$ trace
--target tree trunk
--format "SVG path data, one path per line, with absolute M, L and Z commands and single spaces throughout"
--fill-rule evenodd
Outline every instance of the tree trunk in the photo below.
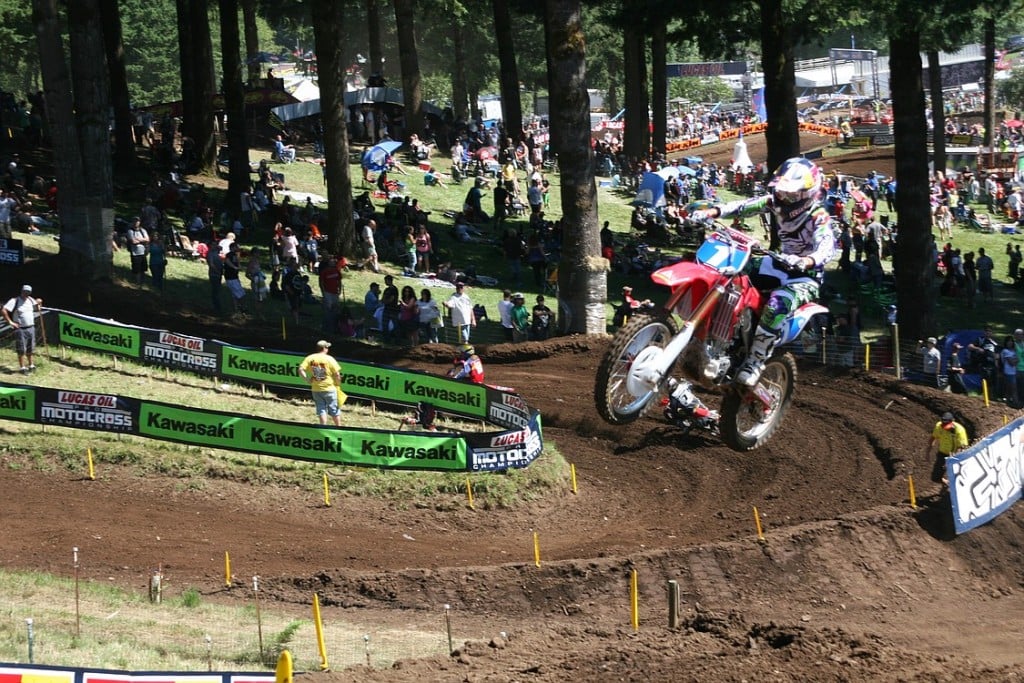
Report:
M 345 65 L 342 43 L 335 38 L 343 34 L 344 10 L 335 0 L 314 0 L 312 7 L 321 99 L 321 114 L 324 130 L 324 136 L 328 208 L 327 225 L 321 226 L 328 235 L 327 251 L 331 254 L 355 256 L 355 232 L 353 220 L 352 193 L 344 100 L 344 87 Z
M 419 65 L 418 52 L 414 18 L 415 0 L 393 0 L 397 29 L 397 36 L 404 104 L 405 128 L 402 136 L 407 138 L 414 133 L 422 136 L 423 130 L 421 73 Z
M 920 37 L 916 30 L 908 27 L 890 40 L 890 85 L 893 105 L 895 145 L 895 173 L 899 183 L 895 205 L 899 216 L 899 238 L 896 243 L 893 262 L 897 285 L 900 337 L 905 340 L 924 338 L 934 333 L 934 296 L 933 281 L 935 265 L 931 258 L 931 234 L 927 138 L 920 54 Z
M 651 83 L 652 97 L 651 111 L 653 112 L 653 124 L 652 143 L 653 151 L 659 154 L 664 154 L 667 146 L 667 137 L 668 87 L 666 73 L 667 56 L 666 35 L 666 23 L 656 21 L 653 26 L 651 43 L 652 79 Z
M 623 34 L 624 78 L 625 82 L 625 128 L 623 134 L 623 151 L 628 157 L 641 159 L 647 157 L 650 148 L 647 77 L 646 62 L 644 56 L 644 36 L 642 28 L 636 21 L 626 23 Z
M 190 134 L 193 140 L 196 157 L 196 171 L 211 172 L 214 168 L 217 151 L 214 127 L 214 115 L 213 100 L 216 93 L 211 36 L 209 23 L 208 0 L 190 0 L 190 32 L 194 59 L 193 66 L 193 76 L 195 104 L 195 124 Z
M 135 144 L 133 132 L 133 122 L 125 63 L 121 18 L 117 0 L 101 0 L 100 5 L 111 98 L 114 112 L 115 132 L 115 153 L 114 160 L 120 170 L 128 169 L 135 163 Z
M 479 103 L 480 90 L 478 84 L 475 83 L 471 85 L 467 84 L 467 89 L 468 103 L 471 117 L 475 118 L 480 114 Z
M 994 150 L 995 112 L 995 89 L 994 85 L 995 75 L 995 18 L 990 15 L 984 21 L 983 31 L 984 49 L 984 128 L 983 145 L 990 150 Z
M 455 120 L 470 121 L 470 112 L 467 81 L 466 80 L 465 37 L 465 28 L 461 18 L 452 25 L 453 64 L 452 71 L 452 107 Z
M 765 105 L 767 113 L 766 142 L 768 168 L 775 169 L 787 159 L 800 154 L 795 92 L 795 76 L 793 54 L 793 39 L 789 21 L 785 19 L 781 0 L 764 0 L 761 4 L 761 44 L 765 86 Z
M 262 78 L 261 65 L 258 56 L 260 49 L 256 18 L 256 0 L 241 0 L 241 6 L 243 18 L 245 49 L 248 83 L 255 84 Z
M 519 82 L 513 38 L 512 23 L 507 0 L 492 0 L 492 5 L 494 20 L 495 39 L 499 61 L 499 77 L 503 122 L 506 136 L 518 141 L 523 131 L 522 110 L 519 87 Z
M 33 0 L 33 19 L 38 44 L 49 128 L 58 185 L 58 212 L 61 223 L 60 258 L 63 277 L 89 285 L 100 280 L 109 280 L 112 274 L 111 229 L 113 222 L 112 184 L 107 127 L 108 96 L 98 7 L 95 0 L 84 0 L 69 7 L 70 36 L 72 47 L 71 63 L 77 68 L 74 74 L 68 70 L 56 0 Z M 103 158 L 94 158 L 97 149 Z
M 938 52 L 930 49 L 927 53 L 930 97 L 931 101 L 932 120 L 933 124 L 932 129 L 933 150 L 932 157 L 934 172 L 942 171 L 945 175 L 946 167 L 945 121 L 944 102 L 942 87 L 941 69 Z
M 371 74 L 385 75 L 385 65 L 382 46 L 379 0 L 365 0 L 369 49 L 369 69 Z
M 581 19 L 580 0 L 545 0 L 545 28 L 547 35 L 550 95 L 550 118 L 552 143 L 558 154 L 561 177 L 561 200 L 564 234 L 562 258 L 559 269 L 559 327 L 563 332 L 597 334 L 606 332 L 605 306 L 609 263 L 601 257 L 596 204 L 597 200 L 593 151 L 590 144 L 589 101 L 586 78 L 585 41 Z
M 180 74 L 181 84 L 182 114 L 182 134 L 195 139 L 194 133 L 196 126 L 195 62 L 195 56 L 192 42 L 190 38 L 191 14 L 191 0 L 176 0 Z
M 224 202 L 226 210 L 233 216 L 239 215 L 241 207 L 240 199 L 242 194 L 250 191 L 249 144 L 245 108 L 245 94 L 240 56 L 241 47 L 238 26 L 238 0 L 219 0 L 222 55 L 223 89 L 227 124 L 227 135 L 229 151 L 229 179 L 227 195 Z

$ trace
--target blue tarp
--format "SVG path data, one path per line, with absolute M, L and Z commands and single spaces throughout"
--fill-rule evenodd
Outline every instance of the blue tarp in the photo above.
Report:
M 363 155 L 362 160 L 362 168 L 376 172 L 380 172 L 386 168 L 387 157 L 393 154 L 403 143 L 389 140 L 381 142 L 366 150 Z
M 643 204 L 655 209 L 659 209 L 665 205 L 664 192 L 664 187 L 665 179 L 653 172 L 647 172 L 644 175 L 634 200 L 634 204 Z

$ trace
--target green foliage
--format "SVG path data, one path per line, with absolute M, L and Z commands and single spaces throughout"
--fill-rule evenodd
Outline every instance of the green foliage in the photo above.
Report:
M 174 0 L 120 0 L 123 39 L 130 98 L 133 106 L 142 106 L 172 101 L 180 99 L 180 85 L 176 9 Z
M 179 599 L 182 607 L 194 609 L 200 606 L 201 602 L 201 596 L 198 590 L 194 588 L 187 588 L 181 595 Z
M 996 86 L 998 96 L 997 99 L 1005 103 L 1008 108 L 1019 111 L 1024 109 L 1024 68 L 1013 68 L 1008 79 L 997 81 Z
M 686 77 L 671 79 L 669 85 L 669 98 L 676 98 L 681 97 L 695 103 L 704 102 L 733 101 L 734 93 L 727 83 L 721 79 L 715 78 Z
M 31 3 L 20 0 L 0 0 L 0 43 L 3 47 L 4 56 L 0 68 L 0 89 L 17 93 L 28 93 L 40 89 L 38 51 L 31 20 Z
M 444 72 L 422 73 L 421 85 L 424 100 L 432 102 L 442 107 L 450 104 L 452 95 L 452 83 L 450 75 Z

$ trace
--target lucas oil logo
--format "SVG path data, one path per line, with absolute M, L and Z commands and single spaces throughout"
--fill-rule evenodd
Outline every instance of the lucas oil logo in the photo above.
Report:
M 57 401 L 42 401 L 40 412 L 40 421 L 44 423 L 97 430 L 119 432 L 130 432 L 134 424 L 131 411 L 119 406 L 117 397 L 112 395 L 70 391 L 57 391 Z

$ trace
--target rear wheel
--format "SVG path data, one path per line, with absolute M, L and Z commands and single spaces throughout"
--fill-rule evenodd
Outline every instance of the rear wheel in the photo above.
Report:
M 599 413 L 605 421 L 617 425 L 633 422 L 645 413 L 659 394 L 663 378 L 653 373 L 653 367 L 660 361 L 664 348 L 677 332 L 674 321 L 669 316 L 654 316 L 643 314 L 635 314 L 619 329 L 598 368 L 595 389 L 595 401 Z
M 790 353 L 784 353 L 773 357 L 766 363 L 757 385 L 752 388 L 730 386 L 725 393 L 721 406 L 720 432 L 724 442 L 732 449 L 743 452 L 757 449 L 769 441 L 781 423 L 791 402 L 797 374 L 796 361 Z

